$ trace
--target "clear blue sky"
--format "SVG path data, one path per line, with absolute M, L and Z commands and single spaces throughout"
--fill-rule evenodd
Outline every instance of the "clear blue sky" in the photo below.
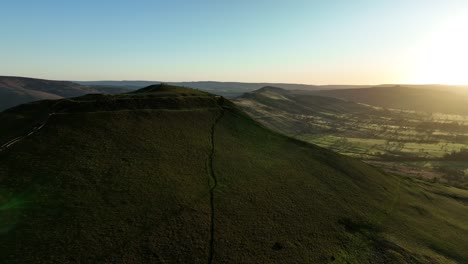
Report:
M 4 0 L 0 6 L 0 75 L 9 75 L 74 80 L 137 80 L 192 81 L 203 80 L 314 83 L 318 84 L 343 83 L 355 84 L 400 83 L 410 80 L 408 67 L 414 63 L 413 52 L 419 49 L 437 28 L 453 17 L 467 15 L 468 1 L 444 0 L 394 0 L 390 1 L 368 0 L 326 0 L 320 1 L 302 0 L 248 0 L 187 1 L 177 0 L 112 1 Z

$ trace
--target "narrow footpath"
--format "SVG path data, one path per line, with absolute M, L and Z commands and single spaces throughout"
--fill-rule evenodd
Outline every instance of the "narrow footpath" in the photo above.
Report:
M 208 264 L 210 264 L 213 262 L 214 254 L 214 246 L 215 238 L 214 240 L 215 224 L 215 203 L 214 199 L 215 191 L 218 185 L 218 180 L 215 173 L 213 163 L 215 151 L 215 130 L 216 126 L 224 114 L 224 110 L 221 105 L 220 112 L 218 116 L 215 120 L 212 126 L 211 131 L 211 149 L 209 157 L 209 161 L 210 185 L 210 204 L 211 210 L 210 225 L 209 251 Z
M 23 136 L 17 137 L 0 146 L 0 152 L 2 152 L 16 144 L 20 142 L 26 138 L 36 133 L 42 129 L 46 124 L 50 117 L 51 116 L 55 114 L 56 113 L 52 113 L 47 116 L 47 117 L 43 122 L 38 125 L 34 126 L 32 130 L 30 132 Z

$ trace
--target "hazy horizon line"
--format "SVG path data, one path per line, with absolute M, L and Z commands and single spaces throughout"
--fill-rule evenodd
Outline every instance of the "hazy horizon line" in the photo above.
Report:
M 0 77 L 21 78 L 56 81 L 84 82 L 144 82 L 167 83 L 198 83 L 202 82 L 223 83 L 231 83 L 254 84 L 280 84 L 297 85 L 320 86 L 374 86 L 397 85 L 426 86 L 468 86 L 468 84 L 453 84 L 431 83 L 387 83 L 365 84 L 354 84 L 338 83 L 322 84 L 318 84 L 287 82 L 258 81 L 251 82 L 245 81 L 232 81 L 210 80 L 203 80 L 181 81 L 154 80 L 144 79 L 103 79 L 87 80 L 57 79 L 53 78 L 33 77 L 28 76 L 6 75 L 1 75 Z

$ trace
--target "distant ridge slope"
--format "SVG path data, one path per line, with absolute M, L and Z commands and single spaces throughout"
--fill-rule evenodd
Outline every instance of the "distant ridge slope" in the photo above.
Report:
M 391 87 L 379 87 L 356 89 L 351 89 L 329 90 L 317 91 L 311 92 L 314 94 L 344 99 L 352 101 L 383 107 L 398 109 L 411 110 L 429 112 L 437 112 L 449 114 L 455 114 L 468 115 L 468 93 L 454 92 L 457 90 L 444 90 L 432 88 L 428 89 L 422 88 L 414 88 L 403 86 L 393 86 Z
M 290 135 L 299 134 L 313 129 L 306 119 L 313 115 L 318 131 L 323 134 L 327 130 L 320 131 L 320 127 L 325 127 L 325 122 L 332 122 L 336 120 L 336 115 L 353 114 L 365 115 L 372 114 L 375 110 L 371 107 L 348 101 L 336 98 L 323 96 L 303 91 L 292 90 L 287 90 L 275 87 L 264 87 L 250 93 L 246 93 L 234 101 L 239 107 L 264 125 L 284 134 Z
M 50 99 L 56 99 L 79 96 L 91 93 L 106 93 L 123 92 L 128 90 L 117 87 L 103 86 L 94 87 L 92 86 L 87 86 L 68 81 L 57 81 L 20 77 L 0 76 L 0 111 L 21 104 L 39 100 Z
M 468 199 L 467 191 L 389 175 L 356 160 L 272 132 L 250 118 L 226 99 L 206 93 L 167 85 L 155 85 L 133 93 L 117 95 L 90 95 L 69 99 L 40 101 L 12 108 L 0 114 L 0 121 L 9 119 L 5 130 L 0 130 L 0 139 L 6 142 L 17 134 L 27 133 L 38 124 L 44 124 L 40 130 L 0 153 L 0 252 L 3 263 L 331 263 L 452 263 L 468 261 L 466 246 L 468 242 L 467 211 L 465 203 Z

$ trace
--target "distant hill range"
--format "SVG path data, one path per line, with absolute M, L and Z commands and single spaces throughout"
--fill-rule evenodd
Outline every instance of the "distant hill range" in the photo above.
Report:
M 455 114 L 468 114 L 468 110 L 465 106 L 468 101 L 468 87 L 439 85 L 381 85 L 377 86 L 361 85 L 317 85 L 274 83 L 253 83 L 231 82 L 200 81 L 198 82 L 170 82 L 166 84 L 201 90 L 229 98 L 235 98 L 264 87 L 276 87 L 292 91 L 299 94 L 310 93 L 323 96 L 332 97 L 373 105 L 391 108 Z M 0 76 L 0 111 L 24 103 L 46 99 L 56 99 L 80 96 L 91 93 L 118 94 L 132 91 L 155 84 L 164 83 L 159 81 L 91 81 L 87 82 L 77 81 L 57 81 L 18 77 Z
M 151 85 L 161 83 L 197 89 L 232 98 L 241 96 L 244 93 L 256 91 L 264 87 L 275 87 L 288 90 L 307 91 L 349 90 L 356 90 L 364 88 L 382 88 L 405 87 L 420 90 L 442 91 L 444 92 L 449 91 L 468 95 L 468 86 L 444 85 L 417 85 L 395 84 L 367 85 L 313 85 L 303 84 L 281 83 L 257 83 L 235 82 L 200 81 L 194 82 L 174 82 L 152 81 L 127 81 L 75 81 L 75 83 L 91 86 L 123 87 L 129 89 L 136 90 Z
M 453 114 L 468 115 L 468 93 L 461 86 L 398 86 L 381 86 L 369 88 L 353 89 L 342 89 L 315 91 L 311 93 L 307 92 L 302 92 L 317 95 L 331 97 L 377 106 L 389 108 L 429 112 L 436 112 L 448 114 Z
M 89 82 L 61 81 L 38 79 L 22 77 L 0 76 L 0 111 L 21 104 L 39 100 L 50 99 L 57 99 L 81 96 L 87 94 L 94 93 L 115 94 L 129 92 L 155 84 L 164 83 L 160 81 L 95 81 Z M 244 93 L 259 89 L 270 84 L 264 83 L 217 82 L 204 81 L 202 82 L 172 82 L 168 84 L 186 87 L 205 91 L 231 98 L 238 97 Z M 363 86 L 334 85 L 324 86 L 320 86 L 297 84 L 274 84 L 275 86 L 291 90 L 303 90 L 307 91 L 335 89 L 348 89 L 361 87 Z
M 14 77 L 0 76 L 0 111 L 20 104 L 39 100 L 50 99 L 58 99 L 79 96 L 92 93 L 122 93 L 130 90 L 123 87 L 111 87 L 103 85 L 97 86 L 87 85 L 83 85 L 68 81 L 57 81 L 38 79 L 19 77 Z
M 320 90 L 343 89 L 365 88 L 372 86 L 362 85 L 313 85 L 301 84 L 279 83 L 255 83 L 233 82 L 200 81 L 196 82 L 172 82 L 150 81 L 94 81 L 86 82 L 79 81 L 75 82 L 84 85 L 101 86 L 124 87 L 130 89 L 138 89 L 157 83 L 165 83 L 171 85 L 180 86 L 197 89 L 231 98 L 240 96 L 244 93 L 254 91 L 267 86 L 272 86 L 290 90 L 298 90 L 313 91 Z

